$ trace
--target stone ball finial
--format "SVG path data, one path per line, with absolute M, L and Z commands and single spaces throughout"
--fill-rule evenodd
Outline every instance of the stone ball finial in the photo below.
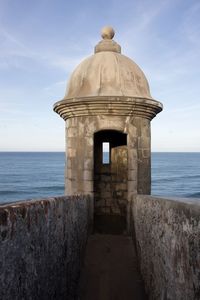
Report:
M 103 27 L 101 31 L 101 37 L 104 39 L 109 39 L 109 40 L 113 39 L 113 38 L 115 34 L 115 32 L 113 28 L 109 26 L 105 26 L 107 27 Z

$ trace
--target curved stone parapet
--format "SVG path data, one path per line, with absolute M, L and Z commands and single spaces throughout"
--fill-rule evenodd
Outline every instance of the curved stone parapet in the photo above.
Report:
M 65 120 L 72 117 L 89 116 L 107 115 L 118 116 L 137 116 L 152 120 L 163 108 L 162 104 L 156 100 L 140 98 L 128 97 L 107 97 L 94 97 L 74 98 L 66 99 L 56 102 L 54 106 L 54 111 L 56 112 Z

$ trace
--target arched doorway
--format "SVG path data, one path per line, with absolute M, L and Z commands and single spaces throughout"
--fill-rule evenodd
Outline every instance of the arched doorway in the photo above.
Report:
M 105 233 L 119 234 L 123 233 L 126 229 L 127 188 L 127 135 L 121 132 L 114 130 L 103 130 L 94 134 L 94 229 L 96 232 Z

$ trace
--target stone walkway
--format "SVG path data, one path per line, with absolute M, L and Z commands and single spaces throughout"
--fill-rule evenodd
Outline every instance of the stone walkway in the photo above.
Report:
M 146 300 L 140 274 L 138 270 L 137 259 L 134 245 L 130 237 L 119 235 L 111 235 L 95 234 L 90 236 L 88 242 L 86 250 L 85 259 L 81 274 L 80 287 L 80 300 L 86 300 Z

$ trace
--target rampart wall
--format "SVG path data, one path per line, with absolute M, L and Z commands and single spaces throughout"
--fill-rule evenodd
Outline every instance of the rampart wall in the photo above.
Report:
M 0 299 L 7 300 L 27 299 L 31 300 L 44 299 L 73 299 L 77 297 L 80 267 L 84 252 L 88 234 L 92 225 L 92 199 L 88 196 L 75 196 L 71 197 L 57 197 L 37 200 L 18 202 L 0 206 Z M 151 300 L 195 300 L 200 299 L 200 202 L 190 199 L 167 199 L 149 196 L 138 195 L 133 198 L 130 209 L 133 238 L 136 242 L 137 250 L 146 290 Z
M 133 234 L 135 235 L 138 254 L 140 259 L 141 271 L 145 284 L 146 289 L 151 299 L 158 300 L 195 300 L 200 299 L 200 202 L 190 199 L 165 199 L 149 196 L 138 195 L 133 199 L 131 208 L 132 218 Z
M 81 260 L 83 255 L 87 239 L 92 214 L 91 207 L 91 199 L 87 196 L 75 196 L 71 197 L 59 197 L 28 201 L 18 202 L 0 206 L 0 299 L 6 300 L 25 299 L 33 300 L 46 299 L 74 299 L 76 293 L 79 276 Z

